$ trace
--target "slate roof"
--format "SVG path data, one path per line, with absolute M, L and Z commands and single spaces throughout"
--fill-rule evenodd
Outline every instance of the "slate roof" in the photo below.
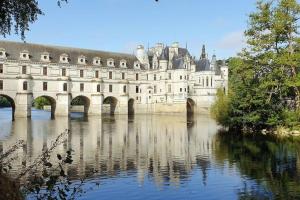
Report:
M 210 61 L 207 59 L 201 59 L 198 61 L 196 61 L 196 71 L 208 71 L 212 70 L 210 68 Z
M 127 64 L 127 68 L 133 68 L 134 62 L 139 60 L 133 55 L 129 54 L 109 52 L 103 51 L 83 49 L 78 48 L 55 46 L 46 45 L 27 43 L 16 42 L 10 41 L 6 41 L 0 40 L 0 49 L 3 48 L 5 49 L 8 59 L 15 60 L 19 60 L 20 54 L 22 51 L 26 50 L 29 52 L 30 60 L 34 62 L 41 62 L 41 56 L 44 52 L 48 52 L 50 56 L 50 63 L 59 63 L 60 56 L 63 54 L 67 54 L 69 59 L 69 64 L 78 65 L 78 58 L 82 55 L 86 57 L 86 65 L 93 65 L 93 59 L 98 56 L 101 60 L 102 66 L 107 66 L 107 60 L 110 58 L 114 59 L 115 67 L 118 68 L 122 59 L 126 60 Z

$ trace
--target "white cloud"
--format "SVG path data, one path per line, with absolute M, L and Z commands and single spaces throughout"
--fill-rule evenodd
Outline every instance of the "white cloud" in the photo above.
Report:
M 234 31 L 236 32 L 231 32 L 227 34 L 217 43 L 217 47 L 221 49 L 228 50 L 238 51 L 242 49 L 245 45 L 244 31 Z

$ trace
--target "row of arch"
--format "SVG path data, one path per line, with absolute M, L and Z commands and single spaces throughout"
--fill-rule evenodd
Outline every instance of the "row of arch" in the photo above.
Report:
M 71 104 L 71 106 L 76 105 L 80 105 L 84 107 L 84 109 L 83 114 L 87 115 L 89 110 L 90 104 L 90 99 L 85 96 L 81 95 L 72 99 Z M 109 107 L 108 114 L 113 115 L 114 115 L 118 102 L 117 98 L 116 98 L 112 96 L 109 96 L 105 98 L 104 97 L 103 104 Z M 44 97 L 48 102 L 48 104 L 51 108 L 50 112 L 51 114 L 51 119 L 54 119 L 55 115 L 56 104 L 56 100 L 52 97 L 48 96 L 40 96 L 36 98 L 35 98 L 33 102 L 33 106 L 40 97 Z M 193 115 L 195 112 L 195 103 L 192 99 L 188 98 L 186 103 L 187 115 Z M 9 103 L 11 105 L 9 105 L 12 109 L 12 115 L 11 117 L 13 121 L 14 119 L 15 111 L 15 107 L 16 107 L 14 99 L 7 95 L 1 94 L 0 93 L 0 97 L 4 97 Z M 131 97 L 128 101 L 128 115 L 134 115 L 135 111 L 134 107 L 135 100 Z

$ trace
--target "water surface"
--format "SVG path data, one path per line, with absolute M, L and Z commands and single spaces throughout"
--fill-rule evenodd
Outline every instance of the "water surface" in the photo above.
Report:
M 13 122 L 10 121 L 10 109 L 0 109 L 0 151 L 4 151 L 18 140 L 26 140 L 26 147 L 18 151 L 18 157 L 13 166 L 12 172 L 20 170 L 23 162 L 29 163 L 42 152 L 43 148 L 49 147 L 52 141 L 67 128 L 71 131 L 67 142 L 55 148 L 55 153 L 63 153 L 70 148 L 74 150 L 73 157 L 74 161 L 67 171 L 74 181 L 85 178 L 84 193 L 79 199 L 300 199 L 300 179 L 299 144 L 292 142 L 279 142 L 274 140 L 245 138 L 226 134 L 217 134 L 219 128 L 209 116 L 205 115 L 188 119 L 184 116 L 139 115 L 133 117 L 121 116 L 90 117 L 85 119 L 80 113 L 72 113 L 71 118 L 58 118 L 50 121 L 50 112 L 32 110 L 32 119 L 17 119 Z

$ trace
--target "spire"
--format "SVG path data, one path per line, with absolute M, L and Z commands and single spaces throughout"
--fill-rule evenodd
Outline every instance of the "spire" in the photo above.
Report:
M 206 59 L 206 51 L 205 46 L 204 44 L 202 48 L 201 59 Z

